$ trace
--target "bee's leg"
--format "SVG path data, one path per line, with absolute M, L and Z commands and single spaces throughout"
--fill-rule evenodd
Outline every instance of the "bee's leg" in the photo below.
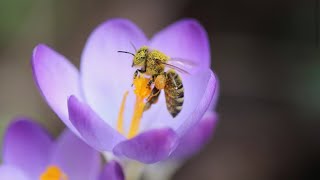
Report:
M 146 71 L 146 66 L 143 67 L 139 70 L 137 70 L 141 73 L 145 73 Z
M 138 68 L 134 73 L 134 75 L 133 79 L 137 79 L 136 78 L 138 75 L 140 71 L 139 70 Z
M 145 105 L 144 110 L 145 111 L 149 109 L 150 109 L 151 105 L 157 103 L 160 93 L 160 90 L 155 87 L 152 89 L 152 91 L 150 95 L 147 99 L 147 101 Z
M 134 80 L 138 75 L 140 73 L 145 73 L 146 72 L 145 68 L 141 68 L 143 69 L 137 69 L 134 73 Z
M 136 78 L 138 75 L 139 71 L 137 69 L 134 73 L 134 75 L 133 79 L 137 79 Z
M 133 79 L 134 81 L 137 77 L 139 73 L 139 72 L 138 68 L 134 73 Z M 131 85 L 132 88 L 133 84 L 133 82 Z
M 150 79 L 148 83 L 148 87 L 149 87 L 153 84 L 151 83 L 154 83 L 155 78 L 154 74 Z

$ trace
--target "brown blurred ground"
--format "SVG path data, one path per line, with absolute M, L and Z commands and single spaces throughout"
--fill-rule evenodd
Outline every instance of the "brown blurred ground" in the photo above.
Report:
M 211 42 L 212 58 L 212 67 L 219 76 L 221 84 L 221 96 L 218 107 L 220 119 L 214 139 L 202 153 L 192 159 L 178 171 L 174 179 L 264 180 L 271 179 L 319 179 L 320 143 L 320 60 L 316 28 L 316 21 L 319 14 L 315 10 L 316 1 L 275 1 L 233 0 L 229 1 L 181 0 L 172 2 L 168 0 L 160 1 L 153 0 L 135 1 L 81 1 L 73 0 L 69 1 L 13 0 L 5 0 L 0 2 L 0 81 L 0 116 L 3 120 L 2 127 L 15 115 L 24 115 L 35 118 L 56 134 L 64 126 L 41 98 L 33 83 L 29 62 L 33 47 L 38 43 L 43 42 L 53 47 L 78 65 L 81 52 L 87 37 L 93 28 L 105 20 L 114 17 L 122 17 L 129 18 L 140 26 L 149 37 L 165 26 L 183 17 L 193 17 L 199 20 L 208 31 Z

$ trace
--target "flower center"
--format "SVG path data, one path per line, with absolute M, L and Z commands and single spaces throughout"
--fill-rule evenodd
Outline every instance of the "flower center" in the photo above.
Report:
M 43 172 L 40 176 L 40 180 L 68 180 L 68 178 L 59 168 L 59 167 L 52 165 L 50 166 L 48 166 L 45 172 Z
M 136 96 L 134 111 L 131 121 L 130 129 L 127 137 L 130 138 L 134 137 L 137 133 L 138 132 L 144 110 L 145 103 L 145 99 L 148 98 L 151 93 L 151 87 L 147 85 L 150 79 L 142 76 L 138 76 L 138 77 L 134 79 L 133 84 L 134 88 L 135 86 L 134 93 Z M 117 129 L 120 133 L 124 134 L 123 123 L 123 119 L 124 107 L 125 105 L 128 92 L 125 92 L 121 105 L 119 112 L 117 124 Z

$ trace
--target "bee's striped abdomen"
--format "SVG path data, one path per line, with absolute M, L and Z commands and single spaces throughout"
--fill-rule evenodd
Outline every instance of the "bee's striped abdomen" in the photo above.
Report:
M 174 70 L 170 69 L 170 70 L 166 72 L 166 85 L 164 89 L 165 92 L 166 104 L 168 110 L 172 116 L 172 117 L 176 117 L 180 112 L 182 109 L 182 108 L 184 101 L 184 90 L 182 81 L 180 77 Z

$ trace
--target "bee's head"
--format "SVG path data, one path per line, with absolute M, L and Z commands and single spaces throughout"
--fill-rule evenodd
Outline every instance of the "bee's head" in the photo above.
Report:
M 149 52 L 148 47 L 144 46 L 142 46 L 136 53 L 133 60 L 132 67 L 137 66 L 143 66 L 146 60 L 147 60 L 148 52 L 148 50 Z

